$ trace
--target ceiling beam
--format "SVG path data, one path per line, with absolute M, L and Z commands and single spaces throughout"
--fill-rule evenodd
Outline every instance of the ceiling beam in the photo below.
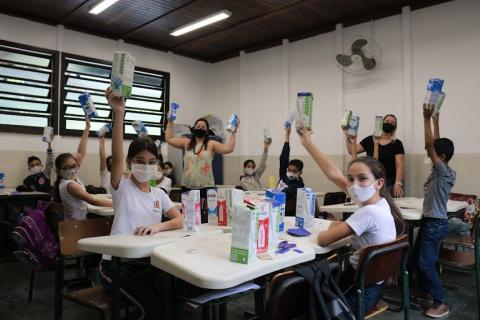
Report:
M 86 0 L 83 2 L 65 15 L 58 21 L 58 24 L 62 24 L 63 25 L 68 22 L 68 21 L 74 14 L 76 12 L 87 5 L 90 2 L 95 2 L 95 0 Z

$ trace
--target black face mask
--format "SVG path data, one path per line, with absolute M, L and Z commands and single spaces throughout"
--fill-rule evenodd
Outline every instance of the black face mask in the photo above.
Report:
M 383 131 L 386 133 L 393 133 L 391 132 L 395 131 L 396 128 L 397 127 L 390 123 L 383 123 Z
M 111 163 L 107 163 L 107 169 L 110 173 L 111 172 L 112 166 L 112 164 Z
M 193 133 L 195 137 L 202 138 L 206 137 L 207 131 L 202 129 L 196 128 Z

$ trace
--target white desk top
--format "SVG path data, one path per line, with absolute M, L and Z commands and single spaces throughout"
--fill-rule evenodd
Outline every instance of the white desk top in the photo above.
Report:
M 44 195 L 49 195 L 48 193 L 36 191 L 20 192 L 16 191 L 16 189 L 14 188 L 2 188 L 4 189 L 0 189 L 0 196 L 24 196 L 39 195 L 43 196 Z
M 120 235 L 114 235 L 81 239 L 76 243 L 80 250 L 124 258 L 141 258 L 149 256 L 154 248 L 161 245 L 176 242 L 180 242 L 190 238 L 195 238 L 202 237 L 213 234 L 221 234 L 222 230 L 214 226 L 206 224 L 202 224 L 199 232 L 185 232 L 181 229 L 160 232 L 150 236 Z
M 285 232 L 279 235 L 280 239 L 285 240 L 306 246 L 312 246 L 316 254 L 325 254 L 330 252 L 335 249 L 348 245 L 350 242 L 350 237 L 345 238 L 334 243 L 329 246 L 325 247 L 319 246 L 317 241 L 317 237 L 320 232 L 327 230 L 330 225 L 332 221 L 321 219 L 314 219 L 314 224 L 313 228 L 306 228 L 312 234 L 307 237 L 298 237 L 292 236 Z M 287 216 L 289 217 L 285 217 L 285 231 L 291 228 L 295 228 L 295 217 Z
M 204 237 L 199 242 L 194 237 L 181 242 L 160 246 L 154 249 L 151 258 L 152 265 L 181 279 L 199 287 L 209 289 L 226 289 L 279 270 L 309 261 L 315 258 L 313 247 L 298 243 L 298 248 L 304 252 L 300 253 L 292 251 L 277 256 L 272 260 L 262 260 L 254 258 L 249 264 L 241 264 L 230 261 L 231 234 L 224 234 L 218 235 L 211 235 Z

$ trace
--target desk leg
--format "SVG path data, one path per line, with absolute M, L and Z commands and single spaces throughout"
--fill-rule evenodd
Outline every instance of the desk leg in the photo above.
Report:
M 119 257 L 112 257 L 112 305 L 111 316 L 112 320 L 119 320 L 120 318 L 120 264 L 121 262 Z
M 266 279 L 267 278 L 263 277 L 261 278 L 260 278 L 255 281 L 260 287 L 260 289 L 259 289 L 254 292 L 255 308 L 255 313 L 258 318 L 263 319 L 265 315 L 266 293 Z

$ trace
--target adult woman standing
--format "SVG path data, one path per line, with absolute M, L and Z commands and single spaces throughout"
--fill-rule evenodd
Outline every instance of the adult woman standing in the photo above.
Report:
M 383 117 L 383 129 L 382 136 L 377 138 L 372 135 L 365 138 L 358 144 L 356 144 L 356 154 L 364 152 L 368 155 L 379 161 L 384 165 L 386 173 L 386 187 L 394 197 L 404 197 L 404 192 L 403 183 L 404 177 L 405 157 L 405 153 L 402 142 L 399 139 L 395 138 L 395 134 L 397 126 L 397 117 L 391 113 Z M 352 154 L 353 147 L 349 138 L 346 130 L 343 131 L 347 137 L 346 144 L 349 154 Z
M 212 164 L 213 157 L 215 153 L 220 154 L 227 154 L 233 152 L 235 146 L 237 128 L 232 132 L 229 141 L 225 144 L 221 143 L 217 141 L 209 140 L 208 135 L 210 130 L 208 120 L 201 118 L 195 122 L 191 138 L 173 136 L 173 121 L 169 120 L 167 124 L 166 133 L 166 142 L 173 147 L 184 150 L 182 181 L 182 191 L 197 189 L 201 191 L 201 197 L 206 199 L 206 191 L 210 188 L 215 187 Z

